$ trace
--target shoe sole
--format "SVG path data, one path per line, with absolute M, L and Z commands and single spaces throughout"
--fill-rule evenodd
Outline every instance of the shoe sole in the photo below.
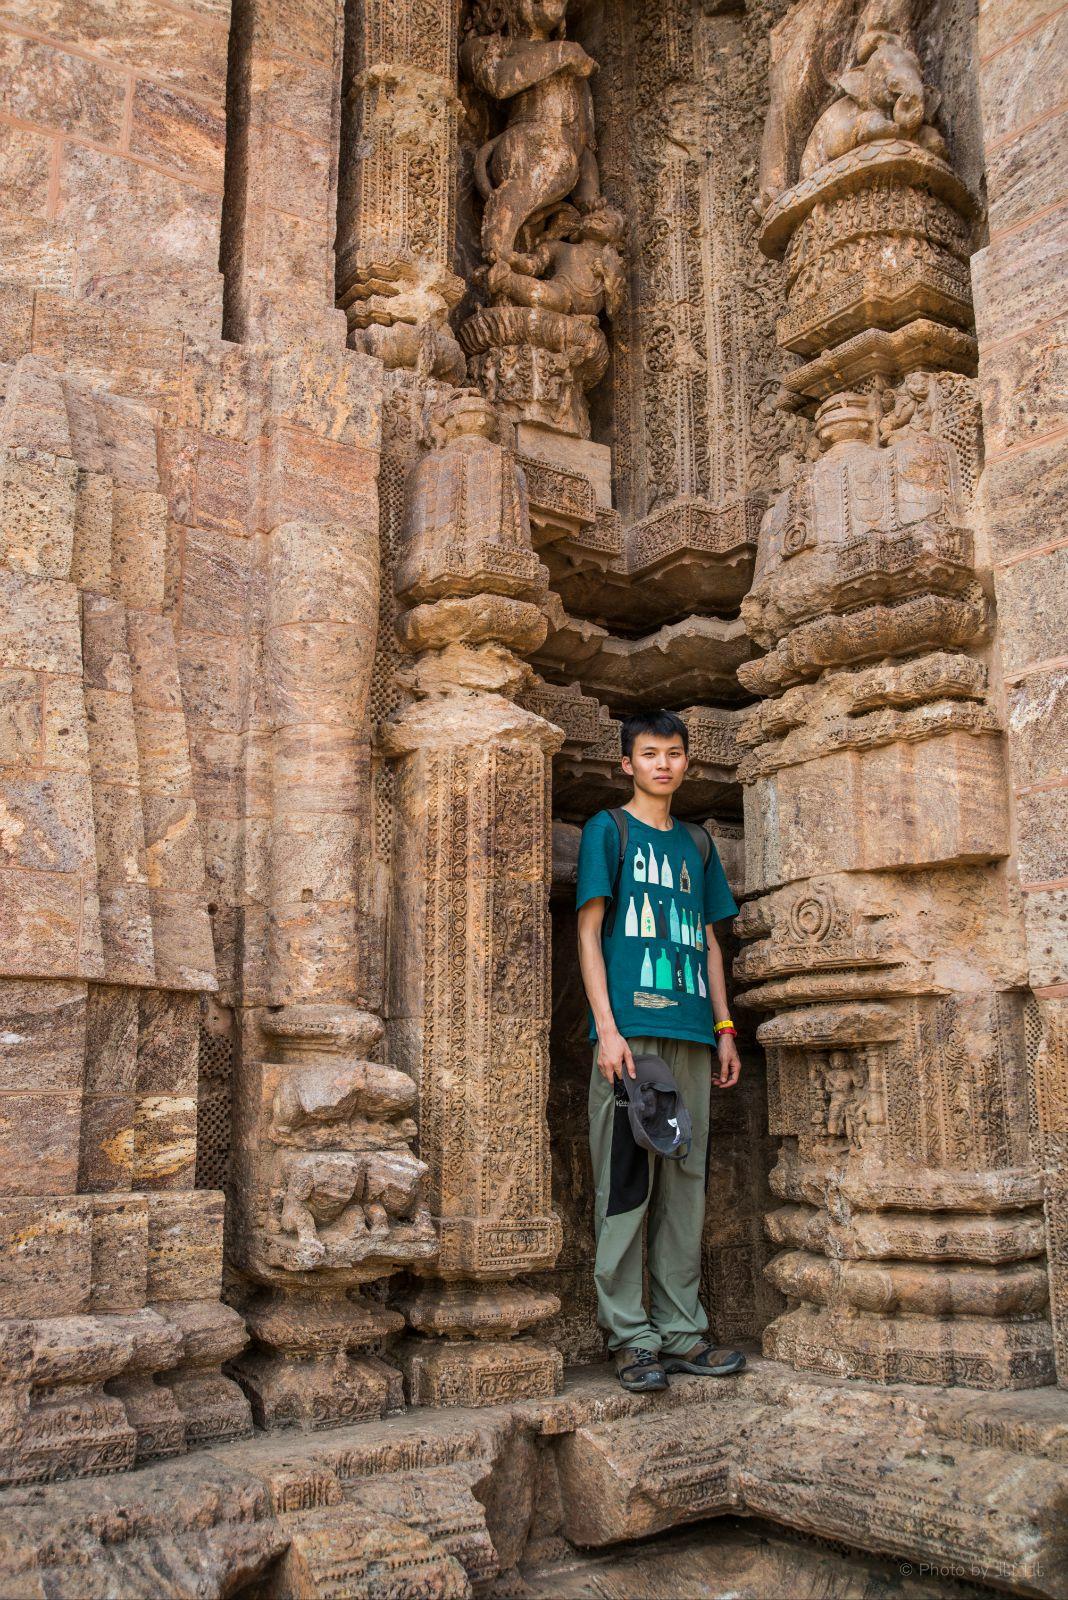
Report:
M 640 1393 L 662 1392 L 670 1387 L 665 1377 L 664 1382 L 659 1382 L 639 1384 L 629 1384 L 620 1379 L 620 1386 L 627 1392 Z
M 744 1358 L 740 1363 L 728 1365 L 721 1364 L 717 1366 L 700 1365 L 680 1360 L 665 1360 L 663 1364 L 666 1374 L 683 1373 L 701 1376 L 730 1376 L 738 1374 L 745 1369 L 746 1364 Z

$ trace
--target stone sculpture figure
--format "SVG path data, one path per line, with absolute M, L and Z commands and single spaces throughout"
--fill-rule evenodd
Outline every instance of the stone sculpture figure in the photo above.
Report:
M 769 78 L 770 100 L 764 127 L 760 155 L 758 208 L 762 213 L 795 180 L 798 160 L 814 123 L 826 103 L 828 84 L 848 65 L 847 48 L 856 11 L 856 0 L 820 0 L 819 4 L 794 7 L 772 33 Z
M 402 1138 L 415 1125 L 402 1115 L 411 1109 L 415 1099 L 414 1085 L 403 1073 L 374 1062 L 360 1061 L 337 1068 L 312 1066 L 296 1070 L 280 1080 L 273 1099 L 269 1137 L 277 1144 L 306 1144 L 322 1133 L 330 1140 L 336 1137 L 336 1127 L 358 1117 L 380 1137 Z M 371 1124 L 369 1118 L 382 1119 Z
M 880 389 L 880 401 L 883 411 L 879 426 L 880 439 L 886 442 L 899 430 L 910 428 L 916 431 L 930 431 L 933 426 L 936 388 L 931 375 L 921 370 L 908 373 L 897 391 L 887 386 Z
M 824 1125 L 827 1135 L 834 1138 L 848 1137 L 848 1125 L 852 1100 L 857 1084 L 857 1078 L 846 1051 L 832 1051 L 821 1075 L 822 1088 L 825 1102 Z
M 946 155 L 945 142 L 930 121 L 941 99 L 938 91 L 925 87 L 920 60 L 901 34 L 879 24 L 883 19 L 892 20 L 894 6 L 878 5 L 867 7 L 854 57 L 855 64 L 837 80 L 841 95 L 819 117 L 806 143 L 801 160 L 799 178 L 806 179 L 829 162 L 859 146 L 881 140 L 906 139 L 942 159 Z
M 567 0 L 509 0 L 504 11 L 507 31 L 472 35 L 462 48 L 461 63 L 475 86 L 510 109 L 505 130 L 482 146 L 475 160 L 475 180 L 485 204 L 480 237 L 486 268 L 479 276 L 492 304 L 470 316 L 460 330 L 460 342 L 470 359 L 470 373 L 487 395 L 508 417 L 587 437 L 590 430 L 584 394 L 604 377 L 610 353 L 598 320 L 602 312 L 614 317 L 622 304 L 625 282 L 620 252 L 626 221 L 602 196 L 595 152 L 592 100 L 587 80 L 596 65 L 579 44 L 564 39 Z
M 621 307 L 625 284 L 620 248 L 625 234 L 626 220 L 616 208 L 606 205 L 582 215 L 570 203 L 559 208 L 529 257 L 535 276 L 517 272 L 501 260 L 490 266 L 485 279 L 492 299 L 570 314 L 596 317 L 603 311 L 612 319 Z
M 435 377 L 454 383 L 462 383 L 465 372 L 464 357 L 448 325 L 448 317 L 460 295 L 459 280 L 438 268 L 400 261 L 381 267 L 374 263 L 346 287 L 345 302 L 350 324 L 350 345 L 381 359 L 387 369 L 408 368 L 424 379 Z
M 924 89 L 917 59 L 908 44 L 912 20 L 912 0 L 868 0 L 861 10 L 857 0 L 821 0 L 792 10 L 773 33 L 769 105 L 761 147 L 757 209 L 762 213 L 792 184 L 835 157 L 873 138 L 916 138 L 925 143 L 924 119 L 932 115 L 937 102 L 932 92 Z M 878 131 L 888 121 L 893 131 Z
M 588 81 L 597 66 L 579 43 L 564 39 L 567 0 L 509 0 L 506 10 L 509 33 L 469 38 L 462 47 L 461 62 L 470 79 L 494 100 L 508 102 L 509 116 L 505 130 L 482 146 L 475 160 L 475 179 L 485 202 L 482 230 L 482 249 L 489 264 L 501 263 L 532 276 L 537 269 L 530 254 L 515 249 L 517 239 L 572 193 L 582 210 L 596 205 L 601 194 L 595 153 L 593 107 Z
M 392 1220 L 412 1219 L 420 1200 L 427 1166 L 406 1150 L 354 1154 L 349 1152 L 319 1152 L 291 1157 L 281 1198 L 279 1225 L 282 1233 L 296 1236 L 304 1268 L 330 1255 L 338 1260 L 356 1260 L 381 1244 Z M 318 1228 L 338 1225 L 331 1239 L 321 1239 Z

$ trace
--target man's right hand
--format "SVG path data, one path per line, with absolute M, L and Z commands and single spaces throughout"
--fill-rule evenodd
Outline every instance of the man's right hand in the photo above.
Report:
M 632 1078 L 637 1076 L 632 1053 L 627 1042 L 616 1029 L 612 1029 L 599 1039 L 598 1063 L 599 1070 L 608 1083 L 613 1083 L 616 1077 L 621 1077 L 624 1067 Z

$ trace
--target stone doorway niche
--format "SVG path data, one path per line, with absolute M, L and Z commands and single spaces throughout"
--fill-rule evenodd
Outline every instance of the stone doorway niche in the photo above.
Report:
M 603 1359 L 592 1277 L 592 1179 L 587 1139 L 590 1054 L 576 943 L 574 884 L 580 826 L 599 808 L 623 803 L 630 788 L 619 767 L 619 720 L 631 709 L 665 705 L 685 714 L 691 733 L 692 773 L 679 797 L 678 813 L 709 826 L 739 902 L 745 879 L 735 731 L 745 698 L 734 675 L 746 648 L 737 609 L 751 580 L 759 515 L 776 480 L 785 424 L 772 407 L 777 271 L 754 247 L 745 199 L 747 161 L 758 142 L 767 97 L 762 62 L 769 19 L 754 8 L 579 0 L 568 8 L 568 31 L 599 64 L 592 81 L 602 188 L 627 219 L 627 300 L 606 328 L 612 361 L 588 397 L 591 439 L 565 439 L 527 428 L 519 440 L 531 489 L 534 542 L 550 573 L 555 623 L 533 662 L 540 681 L 525 703 L 566 730 L 566 743 L 553 760 L 552 1005 L 548 1112 L 554 1208 L 563 1222 L 563 1248 L 555 1266 L 535 1281 L 560 1296 L 562 1311 L 538 1329 L 570 1365 Z M 752 1016 L 737 1011 L 746 1066 L 737 1091 L 713 1097 L 702 1291 L 717 1341 L 753 1341 L 786 1304 L 762 1272 L 774 1250 L 762 1233 L 778 1142 L 769 1136 L 764 1063 Z M 585 478 L 593 502 L 579 527 L 553 499 L 547 462 Z M 462 251 L 477 260 L 477 214 L 462 183 L 457 200 Z M 739 947 L 728 924 L 722 928 L 728 972 Z M 744 300 L 737 282 L 742 261 L 756 294 Z M 733 109 L 726 111 L 722 90 L 729 79 Z
M 604 1334 L 597 1324 L 593 1276 L 593 1182 L 589 1155 L 587 1102 L 591 1047 L 587 1038 L 587 1012 L 578 963 L 574 890 L 579 827 L 572 820 L 554 820 L 554 880 L 551 907 L 552 967 L 552 1014 L 548 1114 L 552 1160 L 552 1202 L 563 1223 L 563 1246 L 555 1267 L 536 1281 L 559 1296 L 562 1310 L 539 1329 L 542 1337 L 560 1348 L 566 1366 L 604 1360 Z M 775 1250 L 763 1237 L 763 1215 L 772 1203 L 767 1181 L 778 1144 L 767 1132 L 767 1101 L 763 1051 L 753 1041 L 751 1025 L 742 1024 L 743 1076 L 735 1092 L 713 1096 L 702 1270 L 702 1301 L 711 1316 L 710 1335 L 718 1343 L 758 1342 L 762 1329 L 783 1306 L 782 1297 L 763 1277 L 763 1267 Z M 712 827 L 718 848 L 731 877 L 740 846 L 741 825 L 729 820 Z M 728 965 L 738 945 L 727 924 L 719 928 Z M 605 796 L 604 804 L 619 804 L 626 796 L 622 794 Z

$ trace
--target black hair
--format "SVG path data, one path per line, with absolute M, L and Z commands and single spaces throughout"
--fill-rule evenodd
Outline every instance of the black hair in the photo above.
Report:
M 662 708 L 655 711 L 637 712 L 624 719 L 621 726 L 621 744 L 623 757 L 630 758 L 636 739 L 642 734 L 652 734 L 665 738 L 676 736 L 680 738 L 685 752 L 688 756 L 689 739 L 687 727 L 683 720 L 674 712 Z

